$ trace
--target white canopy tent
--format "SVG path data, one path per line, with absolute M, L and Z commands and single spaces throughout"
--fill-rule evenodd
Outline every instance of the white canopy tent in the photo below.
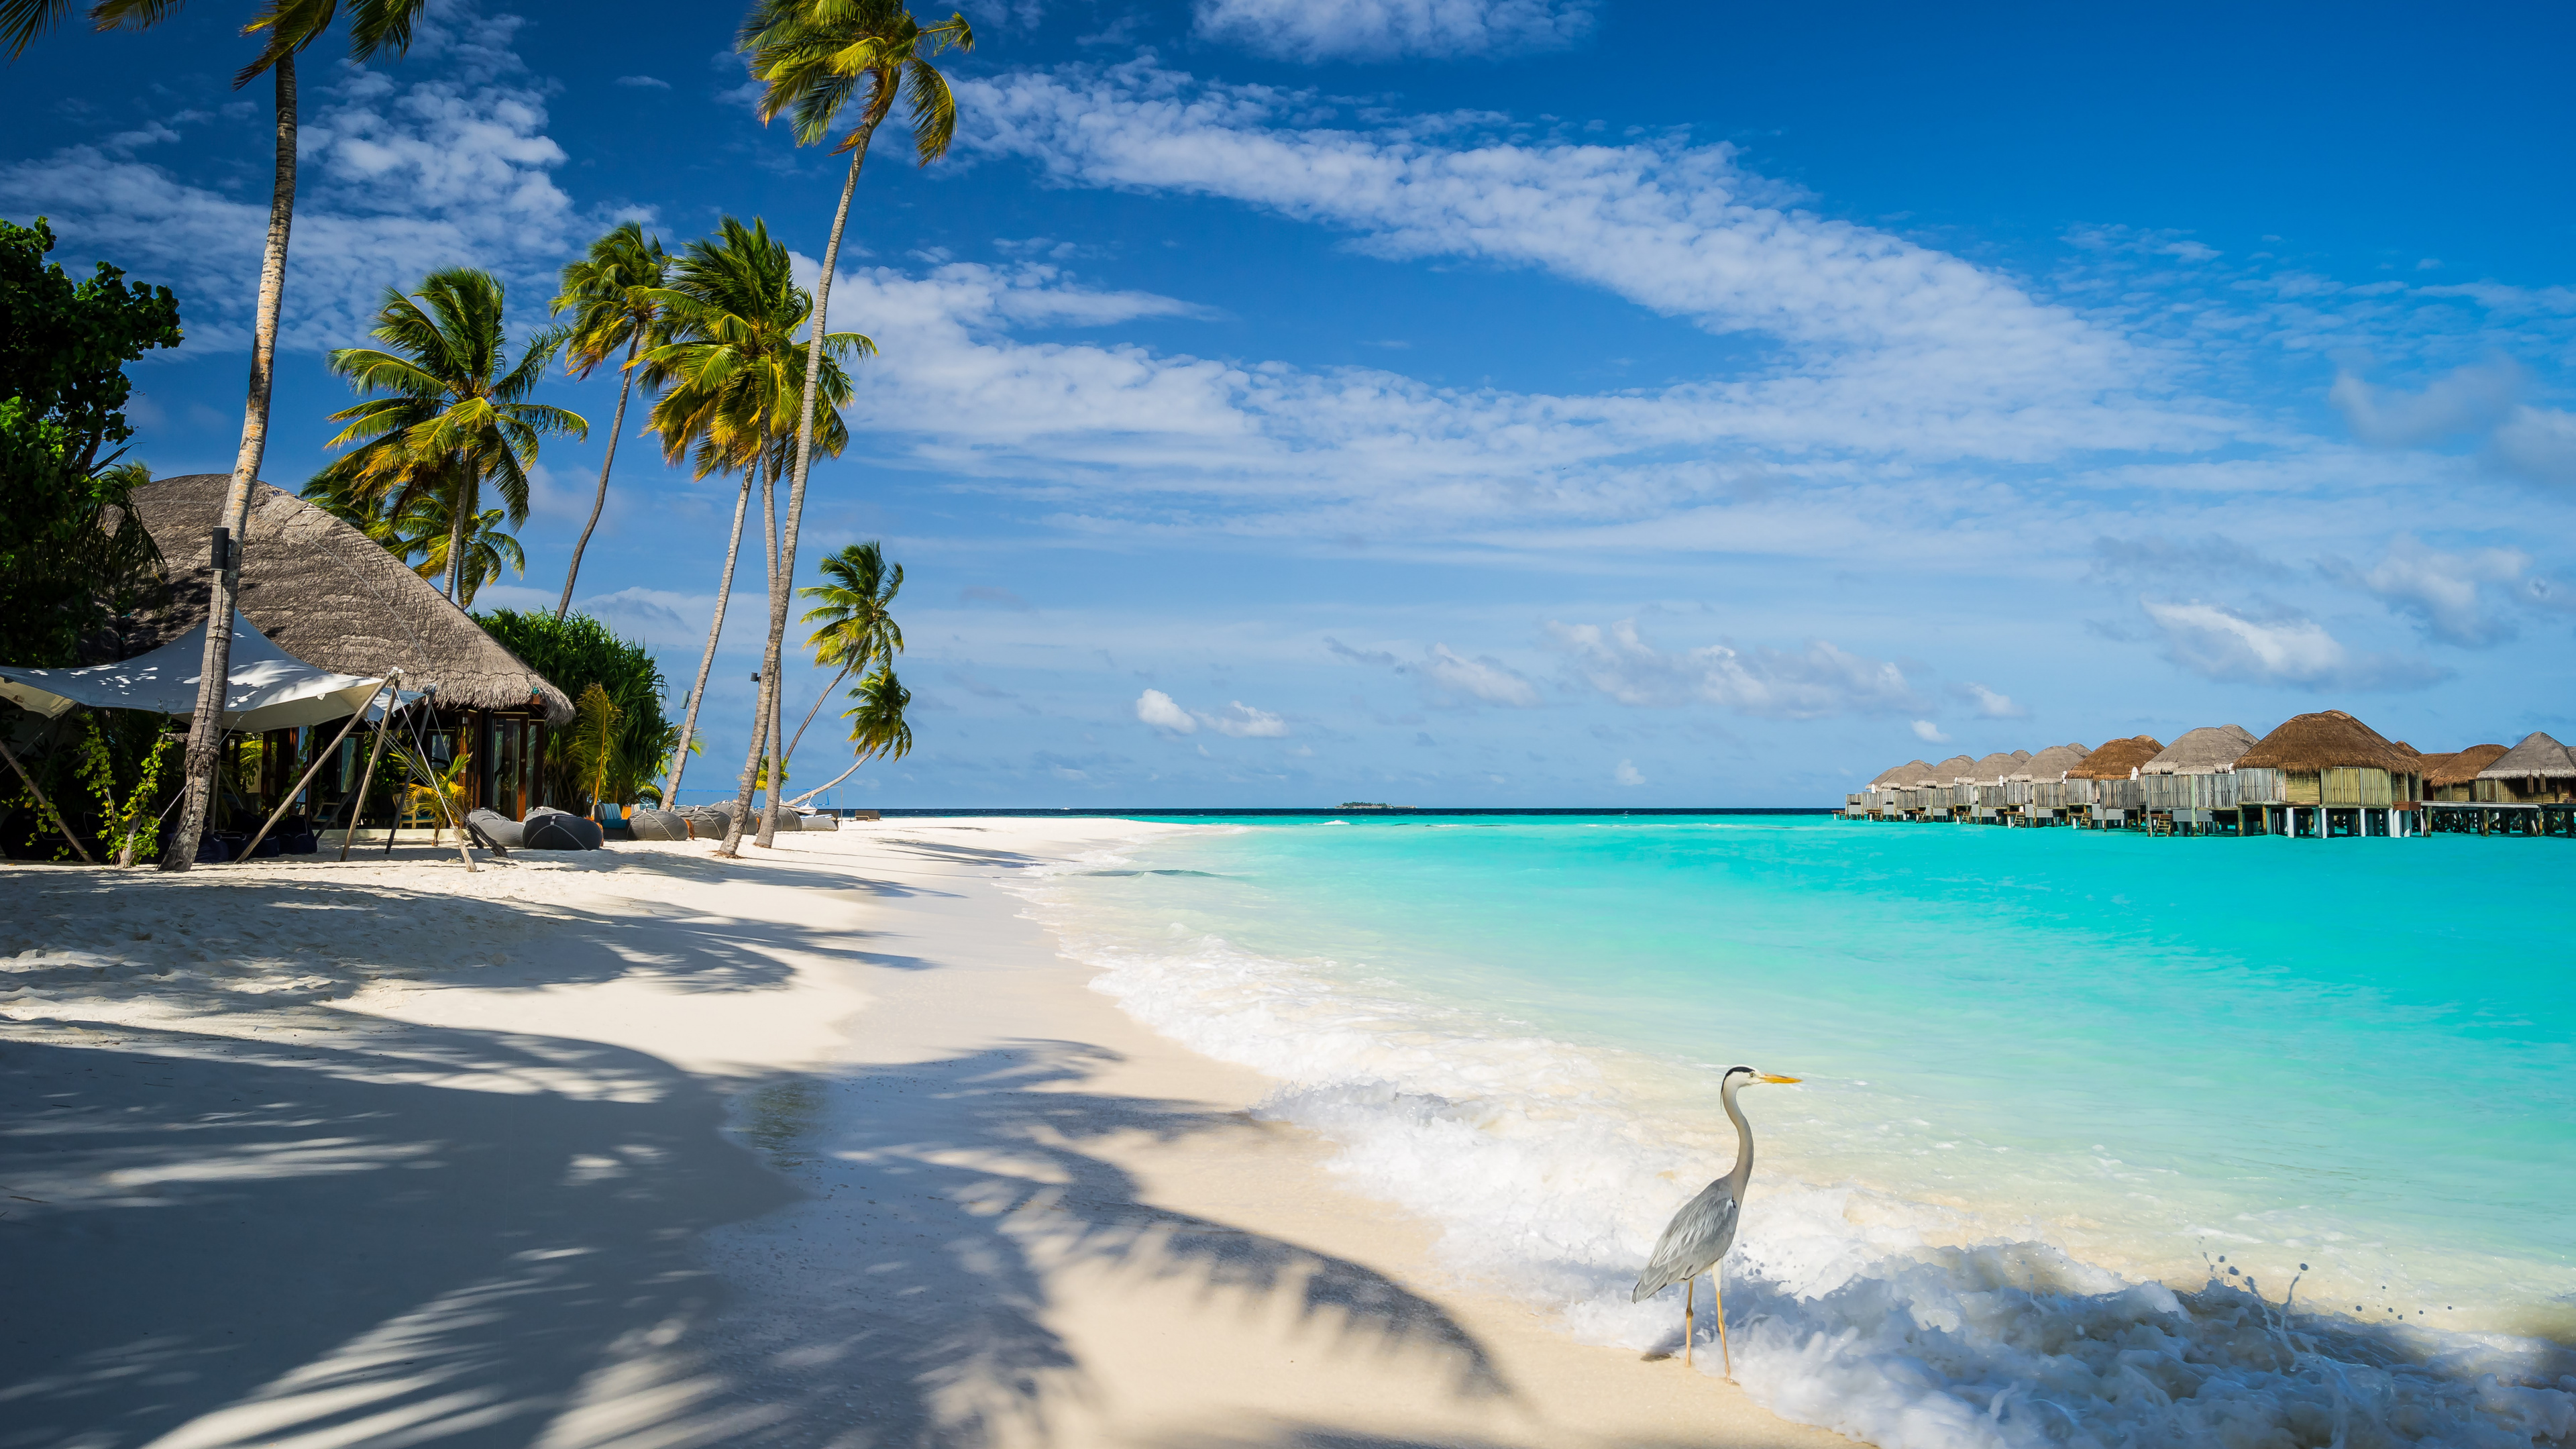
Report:
M 186 717 L 195 710 L 205 647 L 204 623 L 157 649 L 117 663 L 71 669 L 44 669 L 0 665 L 0 696 L 49 719 L 76 707 L 141 710 Z M 227 729 L 257 731 L 312 725 L 343 718 L 366 707 L 385 682 L 321 669 L 290 656 L 254 626 L 236 616 L 223 724 Z

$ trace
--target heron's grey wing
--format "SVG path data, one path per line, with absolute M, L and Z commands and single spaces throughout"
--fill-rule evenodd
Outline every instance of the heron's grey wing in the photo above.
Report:
M 1730 1249 L 1738 1222 L 1738 1204 L 1728 1180 L 1713 1181 L 1679 1210 L 1661 1234 L 1632 1294 L 1632 1301 L 1641 1301 L 1666 1287 L 1705 1272 Z

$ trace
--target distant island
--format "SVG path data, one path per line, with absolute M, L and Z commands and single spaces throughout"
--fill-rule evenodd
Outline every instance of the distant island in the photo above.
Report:
M 1381 802 L 1343 802 L 1335 808 L 1343 810 L 1412 810 L 1419 807 L 1407 805 L 1392 805 Z

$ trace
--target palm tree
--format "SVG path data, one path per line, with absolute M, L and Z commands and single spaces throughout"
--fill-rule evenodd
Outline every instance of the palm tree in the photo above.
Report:
M 406 562 L 419 559 L 413 570 L 428 580 L 451 572 L 450 559 L 459 539 L 447 500 L 453 493 L 424 495 L 406 514 L 383 525 L 387 547 Z M 500 530 L 506 514 L 496 507 L 475 516 L 462 531 L 463 569 L 454 572 L 460 587 L 454 602 L 469 610 L 480 587 L 498 578 L 506 565 L 513 574 L 524 576 L 524 555 L 516 538 Z
M 648 426 L 661 438 L 667 461 L 694 453 L 697 476 L 740 469 L 744 476 L 707 642 L 673 755 L 668 798 L 675 801 L 726 614 L 751 490 L 765 475 L 764 512 L 769 515 L 791 413 L 815 350 L 795 334 L 813 314 L 811 297 L 794 283 L 790 255 L 761 222 L 725 217 L 714 236 L 694 242 L 669 268 L 668 284 L 649 295 L 662 314 L 659 338 L 638 364 L 643 384 L 659 393 Z M 825 337 L 820 366 L 828 407 L 821 443 L 836 455 L 848 439 L 839 410 L 851 393 L 840 359 L 874 354 L 873 342 L 853 332 Z M 779 556 L 774 527 L 764 523 L 764 544 L 774 579 Z M 754 760 L 764 742 L 755 730 Z
M 245 418 L 222 517 L 222 538 L 231 542 L 216 549 L 204 656 L 185 762 L 185 804 L 160 868 L 185 872 L 195 861 L 225 735 L 222 723 L 243 539 L 254 481 L 264 456 L 296 176 L 298 120 L 295 57 L 321 39 L 337 19 L 338 0 L 262 0 L 242 33 L 262 39 L 261 51 L 234 76 L 236 90 L 266 72 L 273 76 L 276 97 L 272 197 L 256 302 Z M 351 0 L 351 56 L 362 63 L 384 53 L 403 54 L 428 0 Z M 70 0 L 0 0 L 0 39 L 5 39 L 13 63 L 36 37 L 60 22 L 71 10 Z M 179 11 L 179 0 L 97 0 L 88 13 L 96 30 L 149 28 Z
M 818 606 L 805 613 L 802 622 L 823 625 L 808 640 L 817 666 L 839 665 L 839 671 L 822 692 L 781 755 L 782 761 L 790 760 L 815 714 L 849 674 L 881 660 L 887 663 L 904 648 L 901 631 L 890 615 L 890 605 L 903 584 L 903 567 L 885 562 L 880 542 L 869 541 L 848 546 L 822 560 L 818 568 L 829 582 L 798 591 Z
M 852 157 L 821 262 L 816 307 L 827 320 L 830 290 L 855 188 L 875 132 L 901 98 L 909 112 L 917 161 L 923 167 L 945 155 L 953 139 L 957 114 L 950 86 L 931 60 L 948 50 L 972 51 L 974 31 L 962 13 L 926 28 L 911 15 L 905 0 L 755 0 L 738 35 L 738 48 L 749 55 L 751 72 L 765 87 L 758 109 L 765 124 L 791 109 L 801 145 L 825 140 L 846 108 L 856 105 L 855 117 L 835 149 Z M 812 457 L 815 401 L 810 392 L 801 400 L 781 557 L 794 559 Z M 764 657 L 762 714 L 777 715 L 789 602 L 786 578 L 773 579 L 769 633 Z M 773 790 L 758 843 L 769 844 L 774 834 L 779 792 Z
M 371 510 L 396 526 L 430 506 L 448 521 L 451 535 L 444 554 L 450 598 L 464 604 L 468 527 L 483 518 L 483 485 L 494 486 L 514 527 L 526 519 L 528 488 L 525 466 L 536 458 L 544 434 L 587 435 L 587 421 L 564 409 L 526 401 L 562 339 L 550 331 L 529 340 L 515 366 L 507 362 L 503 285 L 488 272 L 458 267 L 430 274 L 414 297 L 389 288 L 370 334 L 393 349 L 349 348 L 328 354 L 328 367 L 362 393 L 381 394 L 329 417 L 346 425 L 328 446 L 351 449 L 316 475 L 305 491 Z
M 566 355 L 567 370 L 584 379 L 615 352 L 624 349 L 620 394 L 593 507 L 569 563 L 556 618 L 567 615 L 582 559 L 601 515 L 640 352 L 656 335 L 662 307 L 652 294 L 667 281 L 668 259 L 657 239 L 646 238 L 639 223 L 629 221 L 591 243 L 585 258 L 562 268 L 562 288 L 551 309 L 557 314 L 573 310 Z
M 848 693 L 861 702 L 842 715 L 852 721 L 851 741 L 857 754 L 852 764 L 833 780 L 796 798 L 795 804 L 823 793 L 847 778 L 871 758 L 901 758 L 913 747 L 913 736 L 905 716 L 911 697 L 887 664 L 871 672 Z

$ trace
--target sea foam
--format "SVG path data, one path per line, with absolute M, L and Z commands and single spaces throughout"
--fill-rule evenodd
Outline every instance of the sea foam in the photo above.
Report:
M 2198 1288 L 2131 1280 L 2041 1239 L 2009 1236 L 1969 1212 L 1850 1185 L 1798 1181 L 1794 1164 L 1764 1158 L 1749 1195 L 1738 1245 L 1724 1266 L 1729 1343 L 1738 1382 L 1772 1411 L 1893 1449 L 1993 1446 L 2537 1446 L 2576 1435 L 2576 1359 L 2546 1341 L 2365 1322 L 2300 1302 L 2294 1282 L 2260 1282 L 2216 1261 Z M 1092 984 L 1144 1024 L 1202 1053 L 1257 1069 L 1281 1083 L 1256 1114 L 1312 1129 L 1339 1146 L 1331 1167 L 1355 1188 L 1439 1223 L 1445 1268 L 1553 1313 L 1576 1339 L 1635 1350 L 1679 1350 L 1675 1294 L 1632 1304 L 1629 1290 L 1666 1216 L 1732 1157 L 1733 1140 L 1671 1113 L 1666 1085 L 1682 1065 L 1632 1060 L 1398 989 L 1332 962 L 1280 961 L 1178 923 L 1150 931 L 1088 909 L 1071 874 L 1032 873 L 1021 889 L 1071 957 L 1099 970 Z M 1700 1371 L 1719 1371 L 1707 1304 L 1699 1312 Z M 1785 1098 L 1767 1087 L 1744 1095 L 1755 1117 Z

